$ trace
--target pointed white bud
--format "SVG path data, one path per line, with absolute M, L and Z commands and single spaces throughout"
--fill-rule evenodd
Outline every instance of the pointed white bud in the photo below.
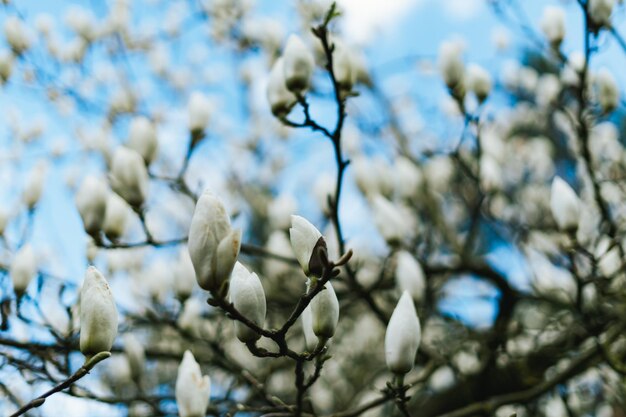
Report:
M 27 243 L 19 249 L 17 253 L 15 254 L 10 267 L 10 273 L 15 293 L 19 296 L 24 294 L 29 284 L 35 276 L 37 272 L 37 264 L 35 254 L 31 245 Z
M 108 192 L 106 183 L 99 178 L 90 175 L 85 178 L 80 187 L 76 195 L 76 205 L 82 220 L 86 232 L 92 235 L 97 234 L 100 230 L 104 222 L 105 216 L 107 197 Z
M 398 195 L 403 198 L 410 198 L 419 194 L 419 189 L 423 182 L 423 175 L 417 165 L 406 157 L 400 156 L 395 161 L 393 164 L 393 175 L 395 179 L 393 185 Z
M 124 352 L 127 358 L 132 377 L 136 382 L 142 375 L 145 368 L 145 351 L 140 341 L 131 333 L 126 333 L 123 338 L 124 344 Z
M 6 210 L 2 208 L 0 208 L 0 235 L 1 237 L 4 233 L 6 229 L 7 225 L 10 220 L 10 213 Z
M 285 78 L 284 61 L 282 57 L 277 59 L 272 68 L 269 75 L 267 87 L 267 97 L 272 113 L 277 117 L 284 117 L 289 113 L 297 101 L 295 95 L 287 89 Z
M 129 132 L 128 147 L 138 152 L 142 157 L 148 166 L 156 157 L 158 149 L 158 142 L 156 129 L 153 123 L 148 118 L 141 116 L 135 118 L 130 122 Z
M 373 197 L 371 203 L 373 212 L 374 222 L 382 236 L 388 243 L 403 241 L 407 233 L 407 224 L 405 221 L 406 218 L 394 204 L 379 194 Z
M 122 199 L 117 193 L 110 192 L 107 197 L 104 221 L 102 228 L 108 238 L 114 240 L 119 238 L 124 235 L 130 213 L 130 208 L 124 199 Z
M 230 220 L 221 201 L 209 191 L 205 191 L 198 201 L 191 221 L 188 244 L 189 253 L 194 267 L 197 282 L 203 289 L 211 291 L 219 291 L 223 284 L 228 281 L 239 253 L 241 240 L 241 231 L 231 229 Z
M 565 12 L 561 7 L 553 6 L 546 6 L 544 9 L 540 24 L 541 29 L 546 37 L 553 47 L 558 48 L 562 42 L 565 36 Z
M 316 348 L 318 344 L 318 339 L 313 330 L 313 321 L 311 309 L 311 304 L 303 310 L 301 317 L 306 349 L 310 352 L 313 352 Z
M 184 354 L 183 359 L 179 366 L 178 371 L 175 389 L 175 395 L 178 408 L 179 417 L 201 417 L 206 415 L 206 410 L 209 403 L 211 387 L 210 379 L 208 375 L 202 376 L 200 367 L 191 352 L 188 349 Z
M 193 92 L 190 97 L 188 107 L 189 127 L 190 131 L 203 131 L 207 126 L 210 120 L 212 107 L 209 98 L 199 92 Z
M 149 182 L 147 170 L 142 156 L 134 150 L 121 146 L 116 149 L 112 161 L 110 175 L 110 181 L 112 189 L 126 201 L 130 205 L 137 208 L 142 206 L 147 197 Z
M 419 263 L 411 254 L 404 250 L 402 250 L 397 253 L 397 264 L 395 272 L 395 277 L 398 287 L 403 291 L 407 291 L 417 303 L 424 299 L 426 287 L 426 281 L 423 269 Z
M 323 270 L 323 263 L 320 257 L 319 251 L 327 251 L 326 243 L 322 235 L 317 228 L 301 216 L 291 215 L 291 227 L 289 230 L 290 240 L 294 253 L 304 272 L 308 276 L 312 276 L 321 277 Z
M 396 374 L 405 374 L 411 371 L 413 368 L 417 351 L 421 341 L 421 328 L 412 298 L 408 292 L 404 291 L 397 305 L 392 314 L 386 331 L 385 340 L 385 351 L 387 367 L 392 372 Z
M 311 300 L 310 304 L 312 320 L 312 330 L 319 339 L 330 339 L 334 334 L 338 323 L 339 315 L 339 303 L 331 282 L 327 282 L 322 290 Z
M 347 91 L 351 90 L 356 81 L 357 73 L 357 69 L 355 68 L 351 51 L 346 45 L 336 39 L 333 43 L 334 44 L 333 57 L 333 70 L 336 82 L 342 90 Z
M 605 26 L 610 26 L 610 19 L 613 9 L 615 5 L 615 0 L 589 0 L 587 6 L 590 18 L 595 24 Z
M 604 113 L 608 113 L 614 110 L 618 105 L 620 96 L 619 89 L 615 80 L 615 79 L 609 70 L 605 68 L 601 68 L 594 76 L 594 81 L 596 89 L 597 99 Z
M 80 295 L 80 350 L 86 356 L 91 356 L 104 351 L 110 351 L 117 334 L 118 322 L 118 314 L 114 299 L 108 284 L 104 276 L 94 267 L 90 265 L 86 272 Z
M 552 182 L 551 191 L 550 207 L 554 218 L 558 226 L 562 230 L 571 231 L 575 231 L 578 227 L 580 216 L 580 202 L 578 197 L 575 192 L 564 180 L 557 176 Z
M 13 53 L 7 50 L 2 50 L 0 53 L 0 85 L 8 81 L 12 73 L 13 69 L 14 61 L 14 57 Z
M 263 287 L 256 273 L 252 273 L 244 266 L 238 262 L 234 266 L 230 284 L 230 299 L 236 309 L 245 317 L 260 327 L 263 327 L 266 315 L 266 300 Z M 253 342 L 259 339 L 260 335 L 241 322 L 234 321 L 237 339 L 245 343 Z
M 14 15 L 9 15 L 4 21 L 4 31 L 7 42 L 16 53 L 20 54 L 31 46 L 31 42 L 30 35 L 24 24 L 20 18 Z
M 489 95 L 491 91 L 492 85 L 491 75 L 482 67 L 476 64 L 472 64 L 468 66 L 466 73 L 466 82 L 468 89 L 474 93 L 481 104 Z
M 309 88 L 314 67 L 314 58 L 312 53 L 299 36 L 292 34 L 288 39 L 283 55 L 283 66 L 286 88 L 294 93 L 303 93 Z
M 462 59 L 463 45 L 461 41 L 457 40 L 449 40 L 441 43 L 439 50 L 438 61 L 439 68 L 443 79 L 449 89 L 456 91 L 462 95 L 464 93 L 463 78 L 465 67 Z
M 202 310 L 205 304 L 197 299 L 195 298 L 188 298 L 183 305 L 183 309 L 177 320 L 177 324 L 180 328 L 196 337 L 201 337 L 202 314 Z
M 41 197 L 45 180 L 45 176 L 47 169 L 45 163 L 38 163 L 30 172 L 27 178 L 25 186 L 22 195 L 22 199 L 29 209 L 32 209 L 38 202 Z
M 187 248 L 182 248 L 179 253 L 178 261 L 175 270 L 175 278 L 174 287 L 177 297 L 183 300 L 188 298 L 191 294 L 196 284 L 195 271 Z

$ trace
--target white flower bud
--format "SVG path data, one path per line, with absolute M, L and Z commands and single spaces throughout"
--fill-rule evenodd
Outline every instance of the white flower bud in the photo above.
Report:
M 203 289 L 211 291 L 218 291 L 228 280 L 235 264 L 240 249 L 241 237 L 241 231 L 231 229 L 230 220 L 223 205 L 220 200 L 208 191 L 205 191 L 198 201 L 194 213 L 190 227 L 188 247 L 198 283 Z
M 127 358 L 132 377 L 136 382 L 142 376 L 145 366 L 145 351 L 140 341 L 131 333 L 126 333 L 123 338 L 124 344 L 124 352 Z
M 244 266 L 241 263 L 237 262 L 234 267 L 231 278 L 230 289 L 230 299 L 236 309 L 245 317 L 260 327 L 263 327 L 266 315 L 266 300 L 263 287 L 256 273 L 252 273 Z M 253 342 L 259 339 L 260 335 L 241 322 L 234 321 L 237 339 L 245 343 Z
M 472 64 L 468 66 L 466 73 L 466 81 L 468 89 L 473 92 L 481 103 L 487 98 L 491 91 L 492 85 L 491 75 L 482 67 L 476 64 Z
M 201 336 L 200 330 L 202 322 L 201 316 L 204 303 L 195 298 L 188 298 L 183 305 L 183 309 L 177 320 L 177 325 L 183 330 L 197 337 Z
M 212 107 L 209 99 L 203 94 L 199 92 L 192 92 L 188 104 L 188 109 L 189 127 L 190 131 L 203 131 L 207 126 L 210 120 Z
M 83 354 L 88 357 L 104 351 L 110 351 L 117 334 L 118 322 L 118 314 L 114 299 L 108 284 L 104 276 L 94 267 L 90 266 L 87 270 L 81 290 L 80 295 L 80 349 Z
M 457 92 L 462 96 L 464 92 L 463 77 L 465 70 L 464 64 L 462 59 L 463 45 L 459 40 L 443 41 L 439 49 L 438 64 L 443 79 L 449 89 Z
M 179 253 L 178 261 L 175 270 L 175 278 L 174 287 L 176 294 L 179 299 L 187 299 L 191 294 L 196 284 L 195 271 L 187 248 L 182 248 Z
M 578 197 L 575 192 L 564 180 L 557 176 L 553 180 L 551 188 L 551 192 L 550 207 L 554 218 L 560 230 L 573 231 L 577 230 L 580 217 L 580 202 Z
M 423 181 L 423 175 L 419 168 L 411 161 L 405 157 L 401 156 L 397 158 L 393 164 L 393 171 L 395 179 L 393 183 L 396 193 L 403 198 L 410 198 L 417 195 L 419 193 L 419 189 Z
M 417 303 L 424 299 L 426 287 L 426 282 L 423 269 L 419 263 L 411 254 L 404 250 L 402 250 L 397 253 L 397 264 L 395 272 L 395 277 L 397 285 L 403 292 L 407 291 Z
M 6 227 L 10 219 L 10 213 L 6 210 L 2 208 L 0 208 L 0 235 L 1 237 L 4 233 L 6 229 Z
M 609 70 L 605 68 L 602 68 L 595 74 L 594 81 L 596 88 L 597 98 L 602 110 L 606 113 L 613 111 L 618 105 L 620 96 L 618 87 L 614 77 Z
M 342 90 L 347 91 L 351 90 L 356 81 L 357 71 L 354 67 L 354 63 L 351 51 L 346 45 L 339 41 L 333 41 L 334 46 L 333 55 L 333 70 L 336 82 Z
M 35 276 L 37 272 L 37 264 L 35 254 L 31 245 L 27 243 L 19 249 L 17 253 L 15 254 L 10 266 L 10 273 L 15 293 L 20 297 L 26 290 L 29 284 Z
M 323 270 L 323 266 L 319 251 L 327 251 L 326 243 L 323 237 L 317 228 L 301 216 L 291 215 L 291 227 L 289 230 L 291 244 L 295 255 L 305 274 L 309 276 L 321 277 Z
M 11 15 L 5 19 L 4 26 L 4 32 L 8 43 L 17 54 L 20 54 L 29 48 L 31 43 L 30 35 L 23 23 L 17 16 Z
M 178 407 L 178 412 L 180 417 L 204 417 L 209 403 L 211 387 L 210 379 L 208 375 L 202 376 L 200 367 L 191 352 L 188 349 L 184 354 L 183 359 L 179 366 L 178 371 L 175 389 L 176 400 Z
M 413 302 L 409 293 L 404 291 L 396 307 L 393 312 L 388 325 L 385 337 L 385 353 L 387 366 L 390 371 L 396 374 L 405 374 L 411 371 L 413 368 L 417 351 L 421 341 L 421 329 L 418 317 Z
M 38 202 L 41 197 L 45 180 L 45 174 L 47 170 L 45 163 L 39 163 L 31 170 L 27 178 L 25 186 L 22 195 L 22 199 L 29 209 L 32 209 Z
M 292 34 L 288 39 L 283 55 L 283 66 L 285 82 L 287 89 L 294 93 L 303 93 L 309 88 L 314 67 L 314 58 L 312 53 L 299 36 Z
M 0 84 L 2 84 L 9 80 L 10 77 L 13 70 L 14 58 L 14 54 L 7 50 L 2 50 L 0 53 Z
M 108 190 L 105 182 L 97 177 L 89 175 L 84 179 L 76 195 L 76 205 L 82 220 L 86 232 L 92 235 L 97 234 L 100 230 L 104 222 Z
M 132 206 L 137 208 L 142 206 L 147 197 L 149 183 L 147 170 L 142 157 L 135 150 L 120 146 L 115 151 L 112 161 L 110 175 L 111 188 L 128 203 Z
M 114 240 L 120 238 L 125 233 L 130 213 L 130 208 L 124 199 L 122 199 L 117 193 L 110 192 L 107 197 L 104 221 L 102 228 L 108 238 Z
M 304 309 L 301 316 L 304 338 L 307 351 L 312 352 L 315 350 L 318 344 L 318 339 L 313 330 L 313 321 L 311 309 L 310 305 Z
M 561 7 L 553 6 L 546 6 L 544 9 L 540 24 L 541 29 L 549 42 L 553 47 L 558 48 L 562 42 L 565 36 L 565 12 Z
M 376 194 L 371 201 L 373 213 L 374 223 L 385 240 L 390 243 L 404 240 L 404 239 L 407 234 L 407 223 L 405 222 L 406 218 L 394 204 L 379 194 Z
M 267 97 L 272 113 L 277 117 L 284 117 L 291 111 L 297 100 L 294 94 L 286 88 L 284 64 L 283 57 L 277 59 L 272 68 L 269 75 L 267 87 Z
M 146 164 L 149 165 L 156 157 L 158 149 L 158 142 L 156 129 L 153 123 L 146 117 L 141 116 L 133 119 L 130 124 L 129 131 L 129 138 L 127 146 L 136 151 L 142 156 Z
M 589 0 L 587 6 L 590 18 L 595 24 L 603 26 L 610 26 L 610 18 L 615 4 L 615 0 Z
M 273 200 L 268 206 L 268 215 L 271 226 L 275 229 L 285 230 L 289 227 L 291 219 L 290 220 L 290 215 L 297 210 L 297 201 L 291 194 L 282 194 Z
M 322 340 L 330 339 L 334 334 L 338 323 L 339 315 L 339 303 L 331 282 L 327 282 L 322 290 L 311 300 L 310 304 L 312 320 L 312 327 L 313 331 L 318 338 Z

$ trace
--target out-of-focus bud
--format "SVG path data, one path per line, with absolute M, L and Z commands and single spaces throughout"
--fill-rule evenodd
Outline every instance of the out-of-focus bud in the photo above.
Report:
M 463 82 L 463 78 L 465 70 L 464 64 L 462 59 L 463 45 L 461 41 L 457 40 L 451 40 L 449 41 L 445 41 L 440 44 L 438 62 L 440 71 L 443 79 L 454 98 L 458 100 L 463 98 L 465 94 L 465 87 Z
M 183 309 L 177 320 L 177 324 L 180 328 L 196 337 L 201 337 L 201 328 L 202 320 L 201 316 L 204 303 L 195 298 L 188 298 L 183 305 Z
M 291 111 L 297 100 L 294 94 L 287 89 L 285 79 L 284 61 L 282 57 L 277 59 L 270 72 L 267 87 L 267 97 L 272 113 L 277 117 L 281 118 L 286 116 Z
M 196 284 L 195 271 L 187 248 L 182 248 L 179 253 L 179 256 L 175 271 L 175 277 L 174 288 L 178 299 L 183 300 L 187 299 L 191 294 Z
M 258 326 L 262 328 L 264 324 L 266 315 L 266 300 L 263 287 L 256 273 L 252 273 L 244 266 L 241 263 L 237 262 L 234 267 L 231 278 L 230 289 L 230 298 L 235 307 L 240 313 Z M 250 343 L 259 339 L 261 335 L 239 321 L 234 322 L 237 339 L 245 343 Z
M 38 163 L 28 175 L 22 196 L 22 199 L 29 209 L 33 209 L 38 202 L 42 194 L 43 188 L 45 181 L 45 174 L 47 169 L 45 163 Z
M 97 27 L 94 15 L 89 10 L 79 6 L 72 6 L 67 11 L 64 17 L 65 23 L 78 35 L 88 42 L 94 40 L 96 36 L 96 31 Z
M 312 327 L 313 331 L 320 341 L 324 342 L 333 337 L 338 323 L 339 315 L 339 305 L 337 297 L 331 283 L 327 282 L 322 290 L 312 299 L 310 303 L 312 322 Z
M 202 376 L 200 367 L 190 350 L 186 350 L 184 354 L 182 362 L 179 366 L 178 371 L 175 389 L 175 395 L 178 408 L 179 417 L 197 417 L 204 416 L 209 403 L 211 387 L 210 379 L 208 375 Z
M 29 284 L 35 276 L 37 272 L 37 264 L 35 254 L 31 245 L 27 243 L 18 250 L 13 259 L 10 266 L 10 273 L 13 284 L 14 290 L 19 299 L 24 294 Z
M 197 281 L 201 288 L 214 292 L 226 291 L 226 286 L 240 250 L 241 236 L 241 231 L 237 229 L 233 230 L 230 224 L 230 220 L 221 201 L 209 191 L 205 191 L 198 201 L 193 216 L 190 227 L 188 246 L 189 252 L 194 268 Z
M 324 264 L 321 252 L 327 253 L 327 248 L 325 240 L 317 228 L 301 216 L 291 215 L 291 227 L 289 230 L 291 244 L 295 255 L 303 270 L 307 276 L 321 277 L 323 272 Z
M 373 214 L 375 224 L 382 236 L 387 242 L 392 243 L 401 242 L 407 235 L 407 223 L 405 223 L 406 218 L 394 204 L 378 193 L 372 198 L 371 203 Z
M 130 212 L 130 208 L 124 199 L 122 199 L 117 193 L 110 192 L 107 197 L 104 221 L 102 228 L 107 237 L 112 240 L 116 240 L 125 234 L 126 228 Z
M 6 229 L 6 227 L 10 219 L 10 213 L 6 210 L 2 208 L 0 208 L 0 235 L 1 237 L 4 233 Z
M 349 48 L 342 42 L 336 40 L 332 42 L 334 43 L 333 57 L 333 70 L 336 81 L 342 91 L 347 92 L 351 91 L 352 87 L 356 81 L 357 73 L 355 69 L 352 54 Z
M 604 113 L 610 113 L 616 108 L 619 102 L 619 90 L 615 79 L 609 70 L 605 68 L 601 68 L 594 77 L 598 102 Z
M 192 92 L 188 104 L 188 108 L 189 128 L 191 132 L 201 131 L 200 132 L 205 130 L 210 120 L 212 107 L 209 98 L 199 92 Z
M 285 84 L 288 90 L 296 94 L 301 94 L 309 89 L 314 67 L 314 58 L 312 53 L 299 36 L 292 34 L 288 39 L 283 55 L 283 65 Z
M 130 124 L 129 131 L 128 147 L 138 152 L 143 158 L 146 164 L 149 165 L 156 157 L 158 149 L 158 142 L 156 129 L 153 123 L 148 118 L 140 116 L 133 119 Z
M 2 50 L 0 53 L 0 84 L 3 84 L 8 81 L 11 75 L 13 69 L 14 59 L 14 55 L 10 51 L 6 50 Z
M 306 349 L 310 352 L 313 352 L 316 348 L 319 342 L 317 337 L 313 329 L 313 320 L 311 311 L 311 307 L 309 304 L 302 313 L 301 317 Z
M 502 169 L 499 163 L 493 156 L 484 154 L 480 160 L 480 183 L 484 191 L 493 192 L 501 189 L 503 185 Z
M 147 170 L 142 156 L 134 150 L 121 146 L 116 149 L 113 157 L 110 175 L 111 188 L 129 204 L 136 208 L 140 208 L 147 198 L 149 181 Z
M 404 198 L 410 198 L 419 194 L 419 189 L 423 181 L 423 175 L 419 168 L 411 161 L 407 157 L 399 156 L 393 164 L 393 171 L 395 179 L 394 183 L 395 190 L 399 197 Z
M 94 176 L 88 176 L 82 183 L 76 195 L 76 205 L 82 220 L 86 232 L 93 236 L 97 235 L 101 228 L 105 219 L 105 214 L 108 190 L 105 182 Z
M 393 312 L 388 325 L 385 337 L 385 353 L 387 366 L 390 371 L 396 374 L 403 375 L 411 371 L 413 368 L 417 351 L 421 341 L 421 328 L 414 304 L 409 293 L 404 291 L 396 307 Z
M 557 103 L 559 95 L 561 91 L 561 84 L 559 80 L 559 77 L 553 74 L 543 74 L 539 79 L 536 91 L 535 93 L 537 102 L 540 106 L 545 107 L 551 106 Z
M 552 182 L 551 191 L 550 207 L 554 218 L 559 228 L 562 230 L 575 232 L 578 227 L 580 216 L 580 202 L 578 197 L 575 192 L 564 180 L 557 176 Z
M 418 261 L 408 252 L 404 250 L 402 250 L 397 253 L 397 263 L 395 273 L 395 277 L 397 285 L 403 292 L 407 291 L 417 303 L 424 299 L 426 287 L 426 282 L 424 272 Z
M 565 12 L 561 7 L 553 6 L 546 6 L 544 9 L 540 24 L 541 29 L 553 48 L 558 50 L 565 36 Z
M 468 66 L 466 73 L 466 81 L 468 89 L 473 92 L 480 103 L 484 102 L 490 93 L 492 86 L 492 82 L 490 74 L 482 67 L 476 64 L 472 64 Z
M 131 333 L 126 333 L 123 338 L 124 344 L 124 352 L 127 358 L 133 381 L 138 381 L 141 379 L 145 366 L 145 351 L 140 341 Z
M 117 334 L 118 322 L 118 314 L 114 299 L 108 284 L 104 276 L 94 267 L 90 266 L 87 270 L 80 294 L 80 349 L 83 354 L 88 357 L 92 356 L 100 352 L 110 351 Z
M 268 207 L 268 215 L 271 226 L 275 229 L 284 230 L 288 228 L 290 224 L 291 218 L 290 219 L 291 214 L 297 210 L 297 202 L 293 196 L 289 194 L 282 194 L 272 200 Z
M 588 12 L 591 19 L 596 25 L 601 26 L 610 26 L 610 18 L 615 4 L 615 0 L 589 0 L 587 6 Z
M 8 43 L 16 54 L 19 55 L 30 47 L 31 43 L 30 35 L 20 18 L 14 15 L 9 15 L 4 22 L 4 31 L 6 39 Z

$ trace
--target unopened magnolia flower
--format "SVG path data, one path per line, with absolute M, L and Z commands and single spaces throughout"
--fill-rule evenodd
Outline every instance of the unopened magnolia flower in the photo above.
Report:
M 142 206 L 147 197 L 149 183 L 147 170 L 141 155 L 134 150 L 126 147 L 120 146 L 115 151 L 112 161 L 110 175 L 110 180 L 112 189 L 133 207 L 138 208 Z
M 94 267 L 90 266 L 87 270 L 81 290 L 80 295 L 80 349 L 83 354 L 88 357 L 104 351 L 110 351 L 117 334 L 118 322 L 118 314 L 114 299 L 108 284 L 104 276 Z
M 219 291 L 229 278 L 239 254 L 241 239 L 241 231 L 237 229 L 231 229 L 230 220 L 221 201 L 209 191 L 205 191 L 198 201 L 191 221 L 188 244 L 189 253 L 195 270 L 197 283 L 204 289 L 211 291 Z
M 115 240 L 124 235 L 130 213 L 130 208 L 124 199 L 121 198 L 117 193 L 109 192 L 107 197 L 105 213 L 102 228 L 106 235 L 110 239 Z
M 179 366 L 175 389 L 176 400 L 178 407 L 178 412 L 180 417 L 204 417 L 209 403 L 211 387 L 210 379 L 208 375 L 202 376 L 200 367 L 190 350 L 186 350 L 184 354 L 183 359 Z
M 409 225 L 406 221 L 406 216 L 403 216 L 399 209 L 391 202 L 379 194 L 372 198 L 371 203 L 373 212 L 374 222 L 379 231 L 384 239 L 390 243 L 402 241 L 408 233 L 407 228 Z
M 595 75 L 594 80 L 597 91 L 597 99 L 604 113 L 608 113 L 614 110 L 619 103 L 619 90 L 615 79 L 609 70 L 605 68 L 601 68 Z
M 188 104 L 188 109 L 189 127 L 190 131 L 203 131 L 208 125 L 211 115 L 211 102 L 205 95 L 199 92 L 192 92 Z
M 195 271 L 187 248 L 180 249 L 178 261 L 176 265 L 175 272 L 174 289 L 176 294 L 179 299 L 184 300 L 190 296 L 196 284 Z
M 544 9 L 540 24 L 541 29 L 549 42 L 553 47 L 558 49 L 565 36 L 565 12 L 561 7 L 553 6 L 546 6 Z
M 490 74 L 482 67 L 476 64 L 472 64 L 468 66 L 466 73 L 466 80 L 467 88 L 475 94 L 479 102 L 483 102 L 489 95 L 492 87 L 492 82 Z
M 551 190 L 550 207 L 554 218 L 560 230 L 573 231 L 577 230 L 580 217 L 580 202 L 578 197 L 575 192 L 564 180 L 559 177 L 555 177 L 552 183 Z
M 299 36 L 292 34 L 288 39 L 283 55 L 283 66 L 285 82 L 287 89 L 296 94 L 301 94 L 309 88 L 314 67 L 314 58 L 312 53 Z
M 395 272 L 395 277 L 397 285 L 403 292 L 406 291 L 410 294 L 415 301 L 418 302 L 424 299 L 426 287 L 426 282 L 424 272 L 418 261 L 408 252 L 404 250 L 402 250 L 397 253 L 397 264 Z
M 464 93 L 463 77 L 465 71 L 465 67 L 462 59 L 463 45 L 459 40 L 443 41 L 439 49 L 438 64 L 443 79 L 449 89 L 457 93 L 461 98 Z
M 275 229 L 284 230 L 289 227 L 291 219 L 291 214 L 297 210 L 297 200 L 290 194 L 285 193 L 278 196 L 272 200 L 267 209 L 268 211 L 268 215 L 271 226 Z
M 615 5 L 615 0 L 589 0 L 587 4 L 588 13 L 591 19 L 596 25 L 610 26 L 610 19 L 613 9 Z
M 399 197 L 406 198 L 410 198 L 416 196 L 418 193 L 423 181 L 423 174 L 415 163 L 403 156 L 399 156 L 393 163 L 393 175 L 395 180 L 393 183 L 395 190 Z
M 124 344 L 124 352 L 127 358 L 132 378 L 136 381 L 140 379 L 144 371 L 145 365 L 145 351 L 140 341 L 131 333 L 126 333 L 123 338 Z
M 29 284 L 35 276 L 37 272 L 37 264 L 35 254 L 31 245 L 27 243 L 18 250 L 13 259 L 10 266 L 10 273 L 15 293 L 19 297 L 24 294 Z
M 301 216 L 291 215 L 291 227 L 289 230 L 291 244 L 295 255 L 303 270 L 307 276 L 321 277 L 323 272 L 324 265 L 319 251 L 327 251 L 326 243 L 322 235 L 317 228 Z
M 270 72 L 267 87 L 267 97 L 272 113 L 277 117 L 284 117 L 289 113 L 297 101 L 296 97 L 292 92 L 288 90 L 286 86 L 284 64 L 284 59 L 282 58 L 277 59 Z
M 100 231 L 105 219 L 105 213 L 107 201 L 107 196 L 108 192 L 106 184 L 103 180 L 94 176 L 87 176 L 81 185 L 76 195 L 76 205 L 84 225 L 85 231 L 91 235 L 95 235 Z
M 7 225 L 10 219 L 10 213 L 6 210 L 2 208 L 0 208 L 0 236 L 4 234 Z
M 30 210 L 37 204 L 42 194 L 45 178 L 45 174 L 47 169 L 45 163 L 38 163 L 31 171 L 28 176 L 26 182 L 22 195 L 22 200 Z
M 387 367 L 393 373 L 402 375 L 410 372 L 413 368 L 417 352 L 421 339 L 421 329 L 418 317 L 410 294 L 405 290 L 393 312 L 388 325 L 385 337 L 385 351 Z
M 16 53 L 20 54 L 30 47 L 31 41 L 29 34 L 23 22 L 16 15 L 9 15 L 4 22 L 4 31 L 7 42 Z
M 129 132 L 128 147 L 138 152 L 143 158 L 146 164 L 149 165 L 156 157 L 158 149 L 157 131 L 154 125 L 148 118 L 141 116 L 135 118 L 130 122 Z
M 309 352 L 313 352 L 316 348 L 318 344 L 318 338 L 313 330 L 313 321 L 311 309 L 311 305 L 308 305 L 303 311 L 301 315 L 302 325 L 306 348 Z
M 177 323 L 179 328 L 197 337 L 200 337 L 202 318 L 201 316 L 204 303 L 195 298 L 188 298 L 185 302 L 181 313 L 178 318 Z
M 7 81 L 11 75 L 13 69 L 14 59 L 14 55 L 10 51 L 6 50 L 2 50 L 0 53 L 0 85 Z
M 262 328 L 264 324 L 266 315 L 266 300 L 263 287 L 256 273 L 251 272 L 244 266 L 241 263 L 237 262 L 234 267 L 231 278 L 230 287 L 230 299 L 236 309 L 245 317 L 257 325 Z M 262 336 L 239 321 L 234 322 L 237 338 L 244 343 L 254 342 Z
M 327 282 L 322 290 L 312 299 L 310 303 L 312 323 L 312 329 L 315 334 L 320 340 L 325 341 L 333 337 L 338 323 L 339 315 L 339 303 L 331 282 Z
M 357 72 L 354 66 L 354 62 L 351 50 L 342 42 L 335 40 L 333 42 L 334 47 L 333 54 L 333 70 L 335 79 L 340 88 L 344 91 L 350 91 L 355 83 L 356 82 Z

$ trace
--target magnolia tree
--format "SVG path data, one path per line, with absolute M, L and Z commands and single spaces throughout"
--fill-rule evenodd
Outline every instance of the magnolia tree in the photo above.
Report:
M 197 417 L 207 415 L 326 416 L 624 416 L 626 408 L 625 231 L 626 156 L 619 127 L 623 106 L 614 74 L 594 64 L 607 43 L 626 49 L 615 22 L 622 6 L 611 0 L 581 0 L 544 8 L 540 22 L 526 21 L 515 1 L 489 1 L 494 14 L 527 38 L 528 49 L 499 75 L 464 58 L 464 43 L 454 38 L 441 44 L 437 60 L 421 59 L 421 71 L 402 78 L 432 77 L 445 93 L 446 103 L 427 126 L 416 122 L 416 97 L 396 94 L 341 32 L 342 8 L 327 2 L 301 1 L 293 13 L 293 34 L 245 1 L 149 3 L 144 10 L 126 0 L 116 0 L 103 9 L 68 8 L 60 24 L 50 15 L 26 16 L 17 2 L 1 2 L 5 48 L 0 55 L 7 137 L 3 142 L 0 265 L 0 408 L 5 415 L 110 415 Z M 567 28 L 582 40 L 567 49 L 566 10 L 577 24 Z M 142 13 L 159 17 L 158 25 L 143 25 Z M 488 320 L 475 320 L 478 310 L 493 312 Z M 54 122 L 48 125 L 33 116 L 42 113 Z

